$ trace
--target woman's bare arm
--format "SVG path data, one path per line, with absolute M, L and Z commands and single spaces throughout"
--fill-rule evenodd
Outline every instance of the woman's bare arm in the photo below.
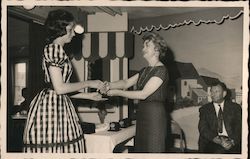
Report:
M 94 88 L 98 88 L 102 87 L 103 83 L 102 81 L 96 80 L 92 80 L 79 82 L 71 83 L 65 83 L 63 80 L 62 74 L 61 72 L 61 68 L 54 66 L 50 66 L 49 69 L 49 71 L 51 79 L 54 89 L 55 90 L 57 94 L 65 94 L 78 91 L 84 88 L 89 87 Z
M 116 82 L 110 82 L 109 85 L 109 89 L 126 89 L 136 84 L 139 76 L 138 72 L 137 74 L 136 74 L 128 79 L 124 80 L 114 81 Z
M 152 94 L 162 85 L 163 81 L 161 78 L 157 77 L 151 77 L 149 81 L 146 84 L 142 90 L 131 91 L 119 90 L 110 90 L 106 93 L 110 96 L 120 96 L 132 99 L 145 99 Z

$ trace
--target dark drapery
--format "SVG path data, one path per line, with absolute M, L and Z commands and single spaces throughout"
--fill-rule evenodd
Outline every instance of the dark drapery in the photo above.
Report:
M 30 23 L 30 28 L 29 32 L 30 32 L 29 36 L 30 42 L 29 40 L 30 48 L 30 52 L 29 50 L 30 56 L 29 73 L 28 82 L 26 82 L 30 85 L 26 86 L 29 88 L 30 96 L 31 100 L 38 92 L 38 91 L 42 89 L 43 88 L 44 80 L 44 75 L 42 71 L 42 60 L 43 50 L 45 43 L 45 38 L 46 34 L 45 33 L 45 29 L 43 25 L 38 24 L 34 23 Z

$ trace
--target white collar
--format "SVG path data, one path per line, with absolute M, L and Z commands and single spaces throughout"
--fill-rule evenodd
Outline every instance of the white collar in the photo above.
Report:
M 221 103 L 217 103 L 213 102 L 213 104 L 216 110 L 219 109 L 219 104 L 222 109 L 223 111 L 224 107 L 224 99 Z

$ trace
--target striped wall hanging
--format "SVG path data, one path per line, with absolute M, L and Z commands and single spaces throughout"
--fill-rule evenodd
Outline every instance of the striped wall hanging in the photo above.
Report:
M 96 60 L 100 58 L 106 58 L 114 60 L 116 58 L 122 58 L 126 57 L 127 58 L 131 58 L 133 57 L 134 43 L 134 36 L 132 33 L 126 32 L 94 32 L 92 33 L 84 33 L 84 36 L 82 42 L 82 55 L 84 59 L 91 62 Z

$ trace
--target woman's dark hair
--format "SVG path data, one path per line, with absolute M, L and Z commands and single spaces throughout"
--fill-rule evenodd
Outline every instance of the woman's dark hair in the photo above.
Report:
M 45 22 L 45 25 L 47 33 L 47 37 L 46 42 L 49 43 L 50 43 L 57 38 L 66 34 L 67 34 L 66 27 L 67 26 L 72 22 L 74 21 L 74 17 L 71 13 L 67 11 L 62 9 L 57 9 L 59 10 L 54 10 L 49 12 L 48 16 Z
M 153 42 L 155 46 L 155 49 L 159 51 L 160 55 L 159 56 L 160 61 L 164 61 L 166 56 L 167 51 L 168 49 L 166 41 L 158 34 L 153 32 L 149 32 L 151 33 L 147 33 L 142 37 L 143 41 L 144 41 L 148 40 Z

